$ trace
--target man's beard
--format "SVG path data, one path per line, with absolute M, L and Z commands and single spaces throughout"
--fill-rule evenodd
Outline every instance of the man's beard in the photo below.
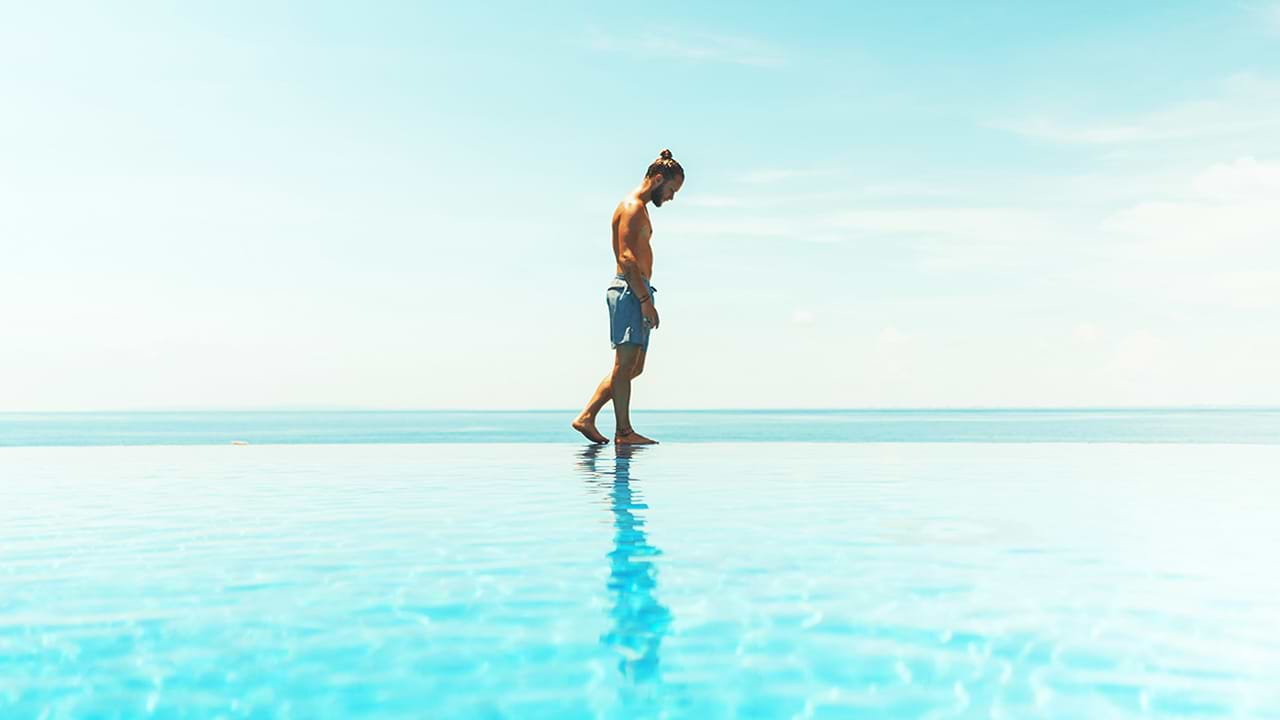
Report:
M 659 196 L 654 196 L 653 200 L 655 207 L 659 207 L 663 204 L 664 200 Z

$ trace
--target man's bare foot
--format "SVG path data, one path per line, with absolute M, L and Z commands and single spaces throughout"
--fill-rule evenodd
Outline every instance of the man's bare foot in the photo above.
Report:
M 658 444 L 658 442 L 637 433 L 633 429 L 629 429 L 625 432 L 619 430 L 615 435 L 614 441 L 615 445 L 639 445 Z
M 594 423 L 594 419 L 585 416 L 581 416 L 572 422 L 572 427 L 582 433 L 585 437 L 593 442 L 601 444 L 608 444 L 609 440 L 599 432 Z

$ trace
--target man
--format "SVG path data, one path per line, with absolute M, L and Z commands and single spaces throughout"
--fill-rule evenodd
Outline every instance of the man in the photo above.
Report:
M 611 373 L 603 379 L 587 406 L 571 425 L 593 442 L 605 444 L 609 442 L 595 427 L 595 418 L 605 404 L 612 400 L 616 419 L 615 445 L 645 445 L 657 442 L 633 431 L 629 416 L 631 381 L 643 371 L 650 331 L 659 327 L 659 318 L 653 299 L 654 288 L 651 284 L 653 258 L 650 242 L 652 231 L 647 205 L 651 200 L 656 208 L 672 200 L 684 183 L 684 171 L 665 148 L 648 169 L 642 183 L 620 202 L 613 214 L 612 227 L 613 248 L 617 264 L 615 278 L 605 294 L 610 318 L 611 345 L 615 351 L 615 361 Z

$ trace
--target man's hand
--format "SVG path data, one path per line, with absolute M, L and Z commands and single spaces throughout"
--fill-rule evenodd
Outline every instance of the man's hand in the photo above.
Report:
M 657 311 L 651 298 L 641 305 L 641 310 L 645 323 L 653 329 L 657 329 L 659 322 L 659 316 Z

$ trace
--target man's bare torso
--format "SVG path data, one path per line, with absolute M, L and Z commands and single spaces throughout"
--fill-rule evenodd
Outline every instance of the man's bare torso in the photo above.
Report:
M 647 209 L 644 202 L 635 197 L 628 197 L 618 204 L 612 218 L 612 244 L 616 262 L 616 272 L 623 275 L 625 271 L 620 259 L 621 249 L 619 239 L 620 223 L 624 222 L 633 215 L 638 215 L 638 232 L 629 233 L 628 244 L 636 259 L 636 263 L 643 276 L 648 279 L 652 279 L 653 256 L 650 241 L 652 230 Z

